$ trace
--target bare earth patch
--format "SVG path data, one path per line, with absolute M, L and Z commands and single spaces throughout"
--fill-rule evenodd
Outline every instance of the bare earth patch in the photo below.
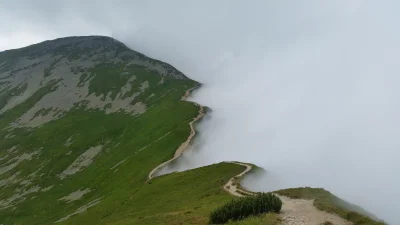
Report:
M 26 198 L 25 196 L 39 191 L 40 190 L 40 186 L 35 186 L 28 189 L 22 190 L 17 189 L 14 194 L 14 195 L 7 199 L 0 200 L 0 210 L 7 208 L 8 208 L 25 200 Z
M 16 137 L 14 134 L 10 133 L 8 134 L 3 138 L 10 139 Z
M 68 147 L 69 146 L 75 141 L 71 139 L 73 138 L 71 136 L 65 143 L 64 145 Z
M 110 170 L 116 169 L 118 167 L 127 160 L 125 159 L 121 161 L 117 163 L 117 164 L 110 168 Z
M 32 184 L 35 179 L 37 178 L 37 174 L 40 172 L 41 168 L 38 169 L 34 172 L 28 175 L 24 181 L 23 179 L 20 183 L 20 185 L 24 186 L 28 186 Z
M 18 146 L 13 146 L 13 147 L 7 150 L 7 152 L 12 154 L 13 153 L 17 152 L 17 150 Z
M 0 175 L 1 175 L 13 169 L 19 165 L 22 162 L 26 160 L 32 160 L 32 157 L 40 153 L 40 151 L 35 151 L 31 153 L 24 153 L 21 155 L 13 158 L 9 160 L 6 164 L 9 164 L 0 168 Z
M 4 155 L 6 156 L 0 157 L 0 161 L 1 161 L 9 157 L 9 155 L 8 154 Z
M 99 146 L 92 147 L 90 148 L 82 154 L 65 170 L 60 174 L 57 176 L 61 179 L 63 179 L 80 171 L 84 169 L 90 165 L 93 161 L 93 160 L 101 151 L 103 146 L 101 145 L 97 145 Z
M 78 200 L 82 198 L 83 196 L 91 191 L 91 190 L 87 188 L 83 190 L 80 190 L 80 189 L 76 191 L 71 193 L 67 196 L 66 196 L 63 197 L 57 200 L 61 201 L 65 201 L 69 203 L 70 202 Z
M 0 187 L 7 186 L 9 184 L 14 184 L 20 181 L 21 180 L 17 179 L 18 175 L 22 172 L 19 171 L 15 173 L 11 176 L 7 178 L 0 180 Z
M 50 190 L 55 186 L 53 185 L 49 186 L 45 188 L 43 188 L 42 187 L 41 192 L 46 192 Z
M 100 203 L 101 198 L 98 198 L 94 200 L 83 206 L 79 208 L 73 213 L 66 216 L 54 222 L 55 223 L 57 223 L 62 222 L 67 220 L 71 217 L 75 215 L 80 214 L 85 212 L 90 208 Z
M 141 102 L 131 105 L 132 101 L 149 87 L 149 82 L 145 81 L 141 84 L 139 92 L 134 93 L 128 97 L 124 97 L 123 95 L 131 90 L 131 83 L 135 80 L 135 76 L 132 76 L 120 90 L 116 98 L 112 98 L 112 92 L 97 95 L 94 93 L 89 94 L 89 86 L 90 82 L 94 77 L 88 80 L 81 85 L 78 85 L 80 81 L 79 79 L 72 79 L 69 77 L 64 77 L 66 73 L 68 76 L 69 74 L 70 67 L 64 65 L 61 67 L 57 67 L 53 74 L 45 79 L 55 78 L 56 77 L 62 79 L 57 85 L 57 90 L 47 94 L 15 122 L 14 127 L 37 127 L 49 122 L 60 118 L 73 108 L 82 103 L 86 109 L 96 109 L 103 110 L 107 114 L 113 113 L 121 111 L 131 115 L 138 115 L 144 113 L 146 110 L 146 105 Z M 49 110 L 45 115 L 37 114 L 42 110 Z

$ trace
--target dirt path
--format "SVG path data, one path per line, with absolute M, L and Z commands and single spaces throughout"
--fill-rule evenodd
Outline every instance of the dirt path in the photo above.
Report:
M 251 171 L 252 167 L 250 164 L 243 163 L 237 162 L 229 162 L 232 163 L 246 167 L 246 169 L 242 172 L 234 177 L 233 177 L 224 185 L 224 189 L 231 194 L 238 197 L 242 197 L 245 196 L 241 193 L 254 194 L 238 187 L 239 181 L 240 183 L 240 178 L 242 177 L 250 171 Z
M 282 218 L 285 225 L 320 225 L 327 221 L 331 222 L 334 225 L 351 225 L 352 223 L 345 220 L 337 215 L 328 213 L 329 212 L 322 211 L 316 208 L 313 204 L 314 200 L 297 199 L 293 199 L 283 196 L 276 195 L 281 199 L 283 203 L 282 209 L 280 214 Z
M 328 213 L 320 210 L 316 208 L 313 204 L 315 200 L 297 199 L 292 199 L 284 196 L 276 195 L 280 198 L 283 204 L 280 214 L 283 222 L 282 225 L 320 225 L 328 221 L 335 225 L 351 225 L 352 223 L 345 220 L 337 215 Z M 238 197 L 244 197 L 244 194 L 249 195 L 253 195 L 256 193 L 244 190 L 238 185 L 240 183 L 240 179 L 249 172 L 251 171 L 252 165 L 244 163 L 236 162 L 229 162 L 246 167 L 244 171 L 237 175 L 233 177 L 224 185 L 224 189 L 231 194 Z
M 203 117 L 205 113 L 204 108 L 204 107 L 196 103 L 195 104 L 200 107 L 198 114 L 189 124 L 191 131 L 189 136 L 185 142 L 181 144 L 179 148 L 175 151 L 174 157 L 167 161 L 162 163 L 156 167 L 149 173 L 148 177 L 148 181 L 153 178 L 155 177 L 156 172 L 160 170 L 160 169 L 173 161 L 181 156 L 188 148 L 191 142 L 191 141 L 196 134 L 196 132 L 194 128 L 194 123 Z M 191 92 L 191 91 L 196 88 L 193 88 L 186 91 L 184 97 L 183 95 L 182 99 L 184 102 L 189 96 Z
M 320 225 L 328 221 L 335 225 L 351 225 L 352 223 L 347 221 L 336 215 L 319 210 L 313 205 L 314 201 L 313 200 L 297 199 L 292 199 L 287 197 L 276 195 L 281 199 L 283 204 L 280 214 L 282 221 L 282 225 Z M 191 131 L 189 136 L 187 139 L 176 151 L 173 158 L 160 164 L 151 171 L 148 176 L 148 181 L 155 177 L 156 172 L 182 155 L 187 149 L 196 133 L 193 124 L 205 115 L 203 106 L 199 105 L 200 107 L 198 115 L 189 123 Z M 246 195 L 253 195 L 256 193 L 245 190 L 239 185 L 241 178 L 252 170 L 253 165 L 239 162 L 229 162 L 239 165 L 244 166 L 245 170 L 230 179 L 223 187 L 228 193 L 238 197 L 243 197 Z M 182 98 L 183 101 L 187 100 L 191 92 L 194 88 L 186 91 L 185 95 Z

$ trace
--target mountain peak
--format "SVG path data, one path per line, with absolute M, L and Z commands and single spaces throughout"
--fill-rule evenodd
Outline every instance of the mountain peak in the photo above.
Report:
M 73 108 L 80 107 L 103 110 L 107 113 L 112 113 L 122 111 L 129 114 L 138 115 L 144 112 L 148 106 L 149 96 L 156 97 L 169 89 L 168 85 L 171 80 L 190 80 L 184 75 L 169 64 L 148 57 L 130 49 L 122 43 L 110 37 L 98 36 L 85 36 L 83 37 L 67 37 L 43 42 L 22 48 L 0 52 L 0 114 L 5 112 L 26 101 L 42 89 L 46 89 L 48 93 L 22 116 L 12 123 L 15 126 L 38 126 L 61 117 Z M 153 93 L 149 90 L 154 89 L 163 91 L 159 93 Z

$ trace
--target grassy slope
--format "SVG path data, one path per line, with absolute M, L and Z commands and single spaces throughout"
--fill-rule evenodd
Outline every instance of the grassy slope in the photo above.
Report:
M 135 117 L 120 113 L 107 115 L 102 112 L 93 110 L 87 111 L 80 108 L 76 108 L 60 119 L 34 129 L 13 129 L 14 138 L 0 140 L 0 157 L 9 155 L 8 159 L 40 149 L 41 154 L 30 161 L 24 161 L 15 168 L 0 176 L 0 181 L 20 171 L 18 178 L 24 179 L 31 174 L 38 171 L 36 179 L 25 190 L 38 185 L 43 188 L 54 185 L 48 192 L 39 192 L 26 195 L 26 200 L 13 207 L 0 210 L 0 224 L 50 224 L 74 212 L 80 207 L 100 197 L 101 202 L 84 213 L 74 216 L 60 224 L 207 224 L 209 212 L 235 197 L 225 193 L 222 187 L 230 178 L 244 170 L 241 166 L 223 163 L 180 173 L 175 173 L 157 178 L 146 184 L 147 176 L 150 170 L 160 163 L 172 157 L 179 145 L 184 142 L 189 134 L 188 122 L 197 115 L 199 108 L 192 103 L 179 101 L 186 90 L 197 84 L 193 82 L 172 80 L 166 77 L 163 85 L 154 85 L 160 78 L 153 72 L 137 68 L 134 73 L 137 78 L 133 89 L 138 89 L 137 83 L 148 81 L 153 88 L 146 90 L 136 101 L 145 101 L 150 108 L 145 114 Z M 54 90 L 55 81 L 38 91 L 29 99 L 2 115 L 0 122 L 0 137 L 9 134 L 6 127 L 48 93 Z M 79 156 L 89 148 L 100 144 L 104 145 L 103 150 L 91 166 L 80 172 L 63 180 L 56 177 Z M 57 200 L 77 190 L 91 189 L 82 199 L 69 203 Z M 13 195 L 16 189 L 21 188 L 20 181 L 2 188 L 0 199 L 5 199 Z M 95 92 L 111 91 L 107 86 L 99 87 L 108 83 L 94 80 Z M 245 224 L 254 224 L 266 218 L 252 218 L 245 221 Z M 19 152 L 11 153 L 3 151 L 17 145 Z M 99 70 L 99 80 L 112 72 Z M 74 141 L 70 146 L 63 145 L 70 138 Z M 117 169 L 110 168 L 123 161 Z M 152 93 L 155 97 L 149 98 Z
M 265 214 L 258 217 L 252 217 L 242 221 L 229 222 L 228 224 L 231 225 L 279 225 L 281 224 L 281 220 L 278 214 L 272 213 L 268 213 L 270 214 Z
M 112 99 L 133 74 L 136 78 L 132 84 L 132 89 L 123 98 L 130 96 L 139 90 L 143 82 L 147 82 L 151 86 L 133 100 L 132 104 L 140 101 L 145 103 L 148 108 L 147 112 L 135 118 L 122 113 L 107 114 L 94 110 L 83 110 L 84 102 L 61 118 L 34 129 L 15 129 L 10 132 L 5 128 L 33 106 L 45 95 L 55 90 L 58 81 L 54 80 L 36 92 L 27 100 L 1 115 L 0 124 L 0 137 L 9 137 L 0 139 L 0 157 L 6 157 L 5 161 L 0 161 L 0 170 L 14 161 L 7 161 L 24 153 L 41 152 L 30 161 L 24 160 L 16 167 L 0 176 L 0 182 L 18 173 L 18 181 L 1 187 L 0 199 L 6 199 L 13 196 L 17 189 L 26 190 L 36 186 L 52 188 L 46 192 L 37 192 L 24 195 L 25 199 L 11 207 L 0 210 L 0 224 L 52 224 L 59 219 L 71 214 L 84 205 L 101 197 L 100 203 L 81 214 L 75 215 L 60 224 L 207 224 L 209 212 L 218 206 L 234 198 L 222 190 L 222 186 L 233 176 L 241 172 L 243 167 L 232 164 L 222 163 L 182 173 L 176 173 L 160 177 L 146 183 L 148 173 L 157 165 L 171 158 L 178 147 L 188 137 L 190 130 L 188 124 L 198 113 L 199 108 L 192 103 L 180 101 L 182 95 L 197 84 L 189 80 L 180 80 L 164 77 L 162 83 L 158 73 L 139 66 L 118 64 L 102 64 L 81 75 L 81 83 L 90 79 L 89 92 L 98 95 L 112 92 Z M 98 145 L 103 145 L 103 150 L 89 167 L 63 180 L 56 177 L 89 148 Z M 59 199 L 75 191 L 87 189 L 92 190 L 79 200 L 68 203 Z M 19 88 L 16 94 L 12 89 L 2 93 L 0 104 L 4 105 L 9 96 L 19 94 Z M 21 55 L 23 49 L 1 54 L 8 56 L 2 61 Z M 25 187 L 20 184 L 33 174 L 34 179 Z M 7 152 L 12 146 L 18 146 L 18 152 Z M 53 72 L 51 66 L 43 72 L 48 76 Z M 74 142 L 69 146 L 64 145 L 70 138 Z M 80 68 L 74 68 L 73 73 L 77 74 Z M 119 163 L 117 169 L 110 169 Z M 70 54 L 61 50 L 60 54 Z
M 209 217 L 209 213 L 216 208 L 231 200 L 233 197 L 223 190 L 222 186 L 232 177 L 243 171 L 243 167 L 234 164 L 226 163 L 221 163 L 199 168 L 185 172 L 175 173 L 156 178 L 144 186 L 130 197 L 123 205 L 115 209 L 116 213 L 109 217 L 101 219 L 98 224 L 116 225 L 135 224 L 141 225 L 172 224 L 189 224 L 187 225 L 207 224 Z M 277 225 L 281 223 L 278 214 L 266 214 L 259 217 L 254 217 L 241 221 L 231 222 L 228 224 L 245 225 Z M 78 217 L 77 220 L 71 220 L 69 224 L 91 224 L 90 221 L 81 220 Z M 93 211 L 93 217 L 98 212 Z
M 133 66 L 128 68 L 128 74 L 117 77 L 109 76 L 123 73 L 123 65 L 110 65 L 104 64 L 90 70 L 91 74 L 87 73 L 81 76 L 82 82 L 96 74 L 89 87 L 90 93 L 103 94 L 111 92 L 113 98 L 133 73 L 137 78 L 132 84 L 132 90 L 125 96 L 129 96 L 140 90 L 140 84 L 145 81 L 149 82 L 150 88 L 136 98 L 133 103 L 140 101 L 145 102 L 149 108 L 146 113 L 138 117 L 134 117 L 119 113 L 108 115 L 95 110 L 87 111 L 77 108 L 71 111 L 64 117 L 36 129 L 15 129 L 12 133 L 14 138 L 0 140 L 0 158 L 9 154 L 9 158 L 40 149 L 40 155 L 32 160 L 22 162 L 19 166 L 0 176 L 0 181 L 20 171 L 19 177 L 24 179 L 36 171 L 39 176 L 25 190 L 38 184 L 43 188 L 54 185 L 48 192 L 33 193 L 25 196 L 26 200 L 15 207 L 0 210 L 0 224 L 52 224 L 57 220 L 76 211 L 80 207 L 96 199 L 101 198 L 101 202 L 86 212 L 72 217 L 61 224 L 102 224 L 113 225 L 136 224 L 206 224 L 211 211 L 234 197 L 223 191 L 222 186 L 233 176 L 241 172 L 243 167 L 232 164 L 222 163 L 181 173 L 176 173 L 156 178 L 146 185 L 147 176 L 150 170 L 160 163 L 172 157 L 176 149 L 189 135 L 188 122 L 197 115 L 198 107 L 191 103 L 179 101 L 185 91 L 197 84 L 188 80 L 177 81 L 166 77 L 163 84 L 159 85 L 160 76 L 156 72 Z M 292 189 L 279 193 L 293 197 L 316 198 L 315 204 L 318 208 L 336 213 L 353 221 L 361 220 L 370 221 L 365 218 L 338 208 L 327 193 L 313 190 Z M 45 95 L 54 90 L 56 80 L 36 92 L 31 98 L 4 114 L 0 115 L 0 138 L 9 134 L 4 128 L 24 113 Z M 90 167 L 64 180 L 56 177 L 79 156 L 89 148 L 100 144 L 104 146 L 102 152 Z M 268 214 L 240 221 L 228 223 L 239 225 L 275 225 L 281 222 L 276 214 Z M 79 200 L 69 203 L 56 200 L 80 189 L 88 188 L 92 191 Z M 27 87 L 21 87 L 0 93 L 0 108 L 12 96 L 17 95 Z M 21 185 L 11 184 L 1 189 L 0 200 L 12 196 Z M 3 151 L 17 145 L 19 150 L 15 154 Z M 63 144 L 71 137 L 74 142 L 69 147 Z M 112 170 L 110 168 L 121 162 L 120 166 Z M 51 67 L 46 73 L 51 74 Z M 73 58 L 79 59 L 75 53 Z M 364 223 L 376 225 L 380 223 Z
M 337 197 L 325 190 L 320 188 L 312 188 L 307 187 L 303 188 L 295 188 L 276 191 L 276 193 L 285 196 L 292 198 L 315 199 L 314 206 L 321 210 L 336 214 L 343 218 L 348 220 L 354 223 L 354 225 L 384 225 L 384 223 L 375 221 L 367 217 L 360 214 L 360 208 L 356 206 L 352 205 Z
M 144 114 L 138 117 L 133 117 L 123 114 L 115 114 L 107 115 L 102 112 L 77 109 L 71 111 L 64 117 L 33 130 L 17 129 L 13 131 L 14 138 L 0 140 L 0 149 L 6 150 L 18 144 L 19 151 L 9 157 L 19 156 L 23 152 L 28 153 L 42 148 L 40 156 L 30 161 L 24 161 L 12 170 L 0 176 L 0 180 L 9 177 L 19 171 L 22 178 L 38 170 L 44 174 L 25 189 L 39 184 L 42 188 L 55 185 L 50 191 L 30 194 L 26 196 L 27 200 L 14 209 L 10 208 L 0 211 L 0 222 L 6 224 L 49 224 L 73 212 L 81 206 L 101 196 L 103 201 L 95 207 L 101 211 L 96 216 L 102 217 L 110 214 L 110 210 L 118 206 L 130 196 L 142 187 L 146 180 L 148 172 L 158 164 L 170 158 L 176 149 L 189 135 L 189 129 L 188 122 L 197 115 L 198 107 L 191 103 L 179 101 L 184 92 L 195 84 L 190 81 L 177 81 L 170 85 L 168 92 Z M 59 180 L 56 176 L 71 164 L 76 158 L 90 147 L 99 144 L 104 144 L 102 153 L 90 167 L 64 180 Z M 0 125 L 1 130 L 0 135 L 5 135 L 5 128 L 9 122 L 16 118 L 33 105 L 46 93 L 52 91 L 50 86 L 39 91 L 34 96 L 3 115 Z M 71 203 L 66 203 L 56 200 L 81 188 L 88 188 L 92 190 L 85 198 Z M 11 184 L 0 193 L 2 199 L 12 196 L 19 184 Z M 115 173 L 110 168 L 122 160 L 126 160 Z M 67 148 L 64 144 L 70 136 L 74 140 L 73 144 Z M 76 217 L 88 218 L 85 213 Z M 95 225 L 99 219 L 91 218 Z M 9 154 L 2 150 L 1 155 Z M 137 151 L 147 145 L 143 151 Z M 72 154 L 67 155 L 70 150 Z
M 119 207 L 118 212 L 114 216 L 104 219 L 101 224 L 110 224 L 114 225 L 119 224 L 206 224 L 208 220 L 208 214 L 215 208 L 233 198 L 222 189 L 222 185 L 228 181 L 231 177 L 240 172 L 242 168 L 233 164 L 223 163 L 214 165 L 200 168 L 186 172 L 176 173 L 156 178 L 136 192 L 132 196 L 123 207 Z M 74 224 L 72 220 L 70 224 Z

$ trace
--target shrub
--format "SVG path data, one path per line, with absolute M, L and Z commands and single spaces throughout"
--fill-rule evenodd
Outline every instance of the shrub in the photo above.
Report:
M 250 216 L 255 216 L 263 213 L 272 212 L 278 213 L 281 209 L 282 205 L 282 201 L 278 197 L 271 193 L 260 193 L 253 196 L 248 196 L 238 199 L 232 201 L 222 206 L 211 212 L 210 217 L 210 224 L 222 224 L 227 222 L 230 220 L 240 220 Z
M 325 221 L 325 222 L 320 225 L 333 225 L 333 223 L 329 221 Z

